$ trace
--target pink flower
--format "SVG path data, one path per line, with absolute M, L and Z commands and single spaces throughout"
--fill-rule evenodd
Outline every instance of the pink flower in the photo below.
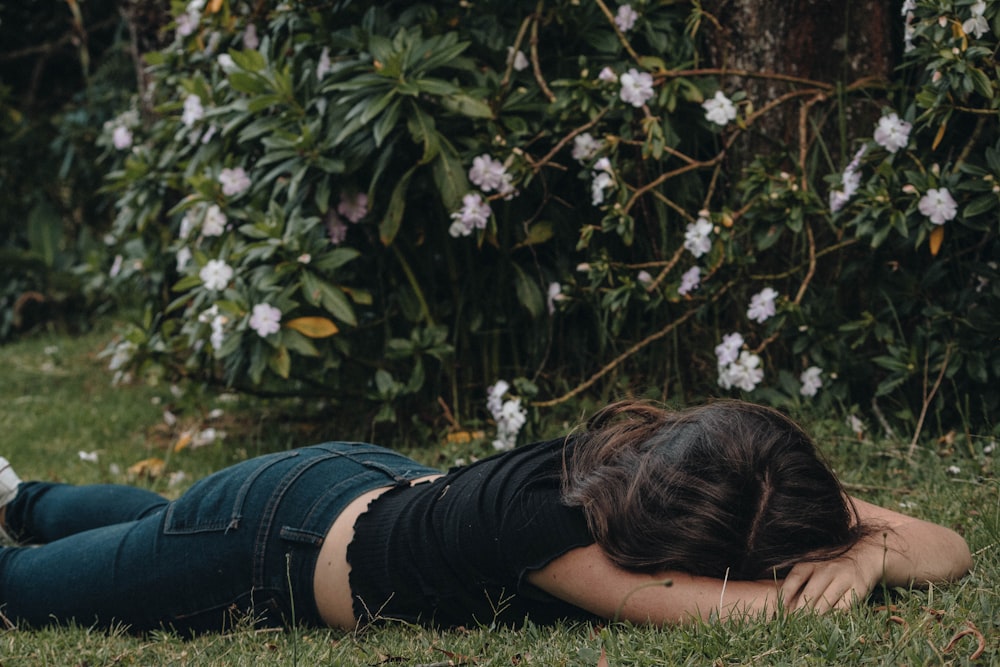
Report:
M 701 270 L 699 266 L 694 266 L 681 276 L 681 283 L 677 290 L 680 295 L 686 295 L 697 288 L 700 284 L 701 276 Z
M 940 225 L 956 217 L 957 211 L 957 204 L 950 194 L 949 190 L 945 188 L 936 189 L 932 188 L 919 200 L 918 207 L 921 213 L 930 219 L 931 223 Z
M 338 213 L 343 216 L 352 223 L 359 223 L 368 213 L 368 204 L 369 202 L 367 194 L 359 192 L 349 196 L 342 193 L 340 202 L 337 209 Z

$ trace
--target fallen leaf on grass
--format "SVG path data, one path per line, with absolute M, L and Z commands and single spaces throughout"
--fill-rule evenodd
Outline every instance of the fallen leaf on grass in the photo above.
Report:
M 165 461 L 159 458 L 153 457 L 138 462 L 129 467 L 127 471 L 130 476 L 139 477 L 144 477 L 152 479 L 162 476 L 166 465 Z

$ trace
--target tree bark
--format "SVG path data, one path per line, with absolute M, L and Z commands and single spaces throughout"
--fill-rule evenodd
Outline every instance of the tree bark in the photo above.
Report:
M 864 78 L 887 81 L 898 49 L 894 47 L 900 21 L 897 3 L 892 0 L 704 0 L 703 8 L 716 18 L 721 29 L 708 31 L 709 51 L 714 66 L 728 69 L 785 74 L 831 84 L 841 83 L 845 86 Z M 734 158 L 745 165 L 750 156 L 774 147 L 774 141 L 784 146 L 794 145 L 798 140 L 799 110 L 806 99 L 786 105 L 775 113 L 768 113 L 756 123 L 750 137 L 736 147 Z M 729 77 L 723 81 L 725 91 L 744 90 L 756 110 L 793 89 L 797 85 L 763 78 Z M 875 105 L 852 104 L 845 109 L 849 128 L 848 136 L 869 133 L 871 128 L 863 119 L 871 120 L 879 114 Z M 824 137 L 839 143 L 838 136 Z M 860 127 L 851 133 L 851 125 Z

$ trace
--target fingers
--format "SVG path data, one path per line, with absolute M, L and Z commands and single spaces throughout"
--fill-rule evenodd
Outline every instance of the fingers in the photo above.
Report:
M 831 561 L 823 563 L 804 563 L 794 566 L 785 580 L 780 592 L 784 609 L 790 611 L 810 609 L 818 613 L 825 613 L 833 609 L 847 609 L 866 593 L 864 585 L 852 563 L 846 562 Z

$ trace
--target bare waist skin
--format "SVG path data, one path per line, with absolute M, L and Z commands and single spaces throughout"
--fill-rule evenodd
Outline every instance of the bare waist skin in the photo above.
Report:
M 347 549 L 354 535 L 355 524 L 359 516 L 365 512 L 371 502 L 394 486 L 387 486 L 368 491 L 349 503 L 335 520 L 327 534 L 319 554 L 314 575 L 314 594 L 319 613 L 327 625 L 349 630 L 356 628 L 358 620 L 353 613 L 353 602 L 349 579 L 350 567 L 347 558 Z M 411 484 L 427 482 L 442 476 L 436 473 L 413 480 Z

